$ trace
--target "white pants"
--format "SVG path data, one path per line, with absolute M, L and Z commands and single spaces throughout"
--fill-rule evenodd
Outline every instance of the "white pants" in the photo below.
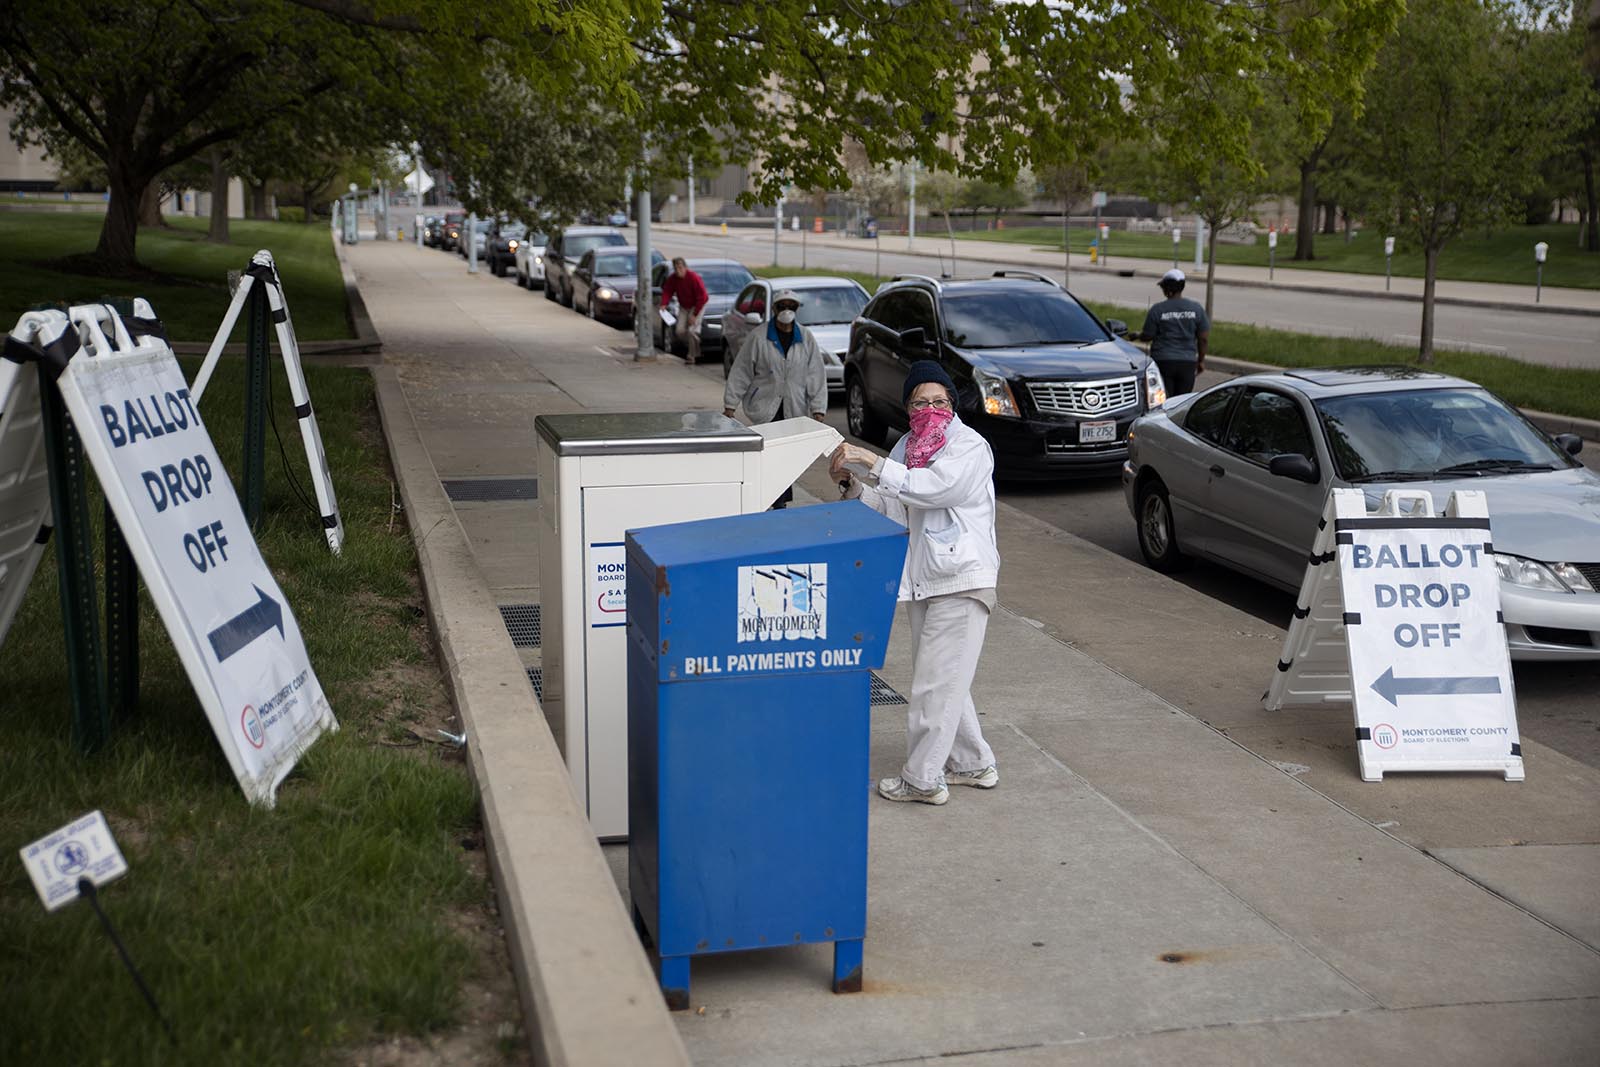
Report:
M 685 344 L 688 352 L 688 362 L 692 364 L 699 362 L 701 355 L 701 341 L 699 329 L 700 314 L 686 309 L 678 313 L 677 321 L 673 329 L 678 340 Z
M 992 751 L 982 735 L 970 693 L 984 638 L 990 611 L 980 600 L 963 596 L 945 596 L 909 603 L 913 676 L 908 713 L 908 756 L 901 776 L 912 786 L 925 790 L 934 788 L 942 779 L 945 771 L 977 771 L 996 762 Z

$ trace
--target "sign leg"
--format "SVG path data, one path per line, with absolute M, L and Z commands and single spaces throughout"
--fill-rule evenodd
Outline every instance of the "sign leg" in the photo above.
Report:
M 833 992 L 837 994 L 862 992 L 863 986 L 863 966 L 864 944 L 861 939 L 835 941 L 834 945 L 835 951 L 833 981 Z
M 106 664 L 106 683 L 112 720 L 118 723 L 130 719 L 137 713 L 139 684 L 138 617 L 138 577 L 135 562 L 111 508 L 107 502 L 104 513 Z
M 669 1010 L 676 1011 L 688 1010 L 690 1006 L 689 988 L 690 978 L 690 957 L 686 956 L 664 957 L 659 959 L 658 968 L 662 990 Z
M 241 501 L 246 519 L 252 531 L 258 528 L 263 505 L 264 467 L 269 362 L 269 334 L 271 314 L 265 286 L 252 286 L 247 304 L 245 422 Z

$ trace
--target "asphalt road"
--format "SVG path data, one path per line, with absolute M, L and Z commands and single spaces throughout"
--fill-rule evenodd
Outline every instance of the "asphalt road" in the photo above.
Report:
M 1515 665 L 1519 725 L 1523 734 L 1588 765 L 1600 768 L 1600 663 L 1525 663 Z M 1142 565 L 1134 525 L 1117 478 L 1048 484 L 1000 485 L 1000 499 L 1038 519 Z M 1217 566 L 1202 562 L 1174 579 L 1252 616 L 1281 634 L 1293 612 L 1294 596 Z M 666 255 L 727 255 L 726 241 L 682 239 L 674 234 L 656 244 Z M 834 406 L 826 420 L 847 437 L 842 406 Z M 706 362 L 695 372 L 718 381 L 722 376 L 719 362 Z M 1197 385 L 1202 389 L 1225 379 L 1221 373 L 1206 372 Z M 911 269 L 884 256 L 885 271 Z M 1385 302 L 1368 300 L 1364 315 Z M 1600 455 L 1580 456 L 1593 468 Z M 1258 670 L 1259 664 L 1240 664 L 1242 670 Z M 619 341 L 625 342 L 626 330 L 618 330 Z M 504 282 L 515 291 L 514 276 Z M 833 265 L 851 270 L 842 259 Z M 538 293 L 527 293 L 527 299 L 539 299 Z M 770 240 L 764 249 L 770 255 Z
M 1216 287 L 1213 316 L 1219 320 L 1313 334 L 1366 337 L 1403 345 L 1418 344 L 1421 303 L 1373 297 L 1341 296 L 1225 285 Z M 1600 317 L 1439 304 L 1436 308 L 1435 345 L 1491 353 L 1554 366 L 1600 368 Z M 892 251 L 903 239 L 884 238 L 879 256 L 865 240 L 860 251 L 818 246 L 804 250 L 805 265 L 883 274 L 920 273 L 938 276 L 950 261 Z M 738 259 L 753 267 L 772 264 L 773 247 L 770 232 L 732 232 L 728 237 L 687 235 L 663 231 L 655 243 L 667 255 L 722 256 Z M 1090 269 L 1082 256 L 1075 258 L 1070 288 L 1081 299 L 1145 308 L 1160 298 L 1152 279 L 1118 276 L 1114 259 L 1109 269 Z M 953 273 L 960 277 L 987 274 L 998 268 L 996 264 L 957 261 Z M 787 244 L 780 247 L 782 265 L 801 266 L 802 250 Z M 1203 286 L 1191 282 L 1188 295 L 1203 300 Z M 965 254 L 974 242 L 957 241 L 956 252 Z M 1004 247 L 989 244 L 982 249 L 989 255 Z M 1038 269 L 1036 265 L 1018 262 L 1019 269 Z

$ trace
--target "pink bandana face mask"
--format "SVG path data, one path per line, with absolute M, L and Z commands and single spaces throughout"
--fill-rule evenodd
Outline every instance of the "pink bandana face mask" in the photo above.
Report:
M 909 412 L 910 429 L 905 454 L 907 467 L 915 469 L 927 466 L 933 457 L 946 443 L 945 430 L 954 417 L 954 411 L 937 408 L 920 409 Z

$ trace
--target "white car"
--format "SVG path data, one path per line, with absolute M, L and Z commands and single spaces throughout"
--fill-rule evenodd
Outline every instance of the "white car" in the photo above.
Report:
M 844 361 L 849 349 L 851 324 L 869 300 L 869 294 L 860 284 L 844 276 L 798 275 L 773 278 L 758 278 L 741 290 L 731 310 L 723 316 L 723 366 L 726 379 L 739 348 L 752 330 L 766 328 L 771 315 L 771 293 L 785 289 L 793 289 L 802 298 L 796 321 L 813 333 L 824 356 L 829 393 L 844 391 Z
M 532 289 L 543 288 L 545 282 L 544 257 L 547 238 L 543 232 L 530 230 L 518 243 L 515 252 L 515 267 L 517 284 L 522 287 Z

